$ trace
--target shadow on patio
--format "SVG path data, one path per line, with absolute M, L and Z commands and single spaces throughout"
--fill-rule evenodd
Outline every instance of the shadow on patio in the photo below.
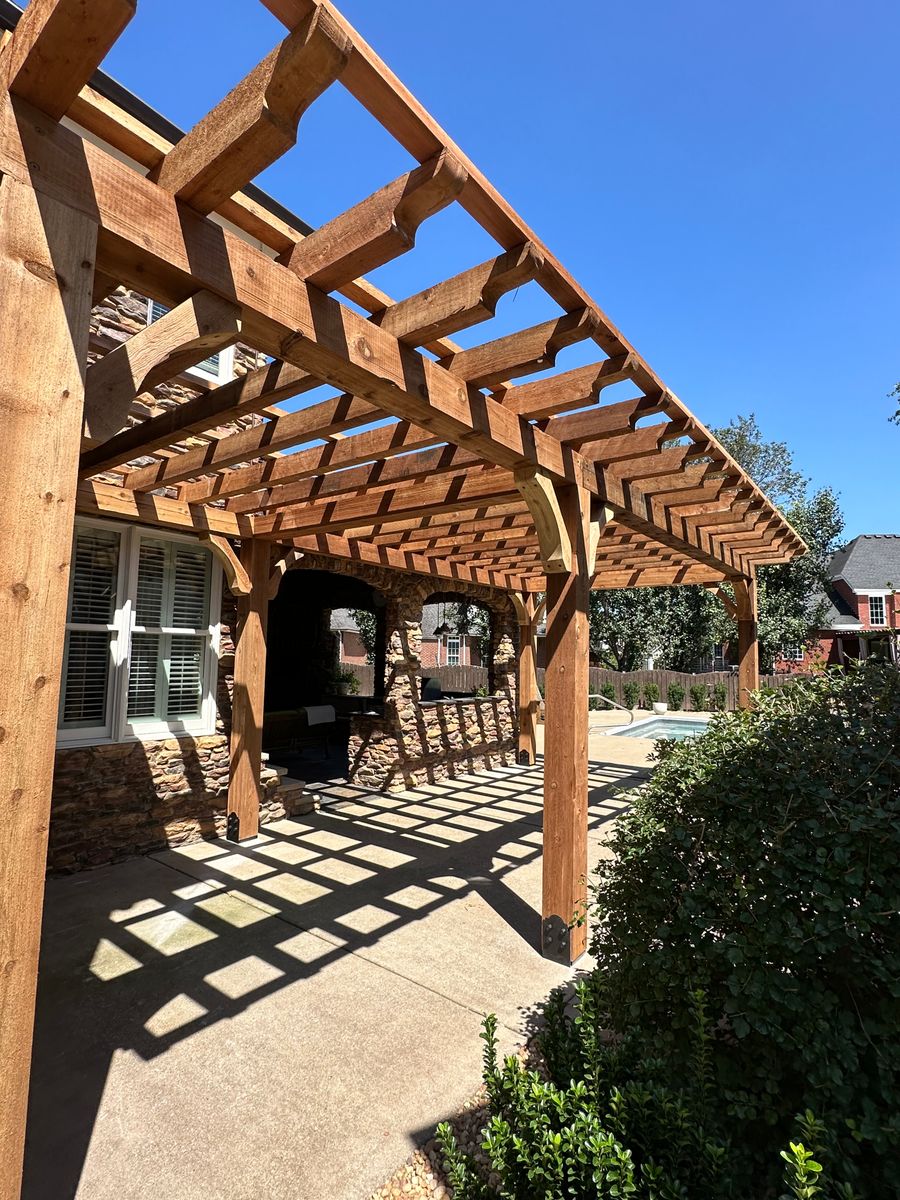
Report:
M 541 765 L 474 775 L 394 795 L 373 795 L 342 785 L 324 793 L 322 811 L 268 825 L 251 843 L 203 842 L 48 882 L 40 980 L 24 1196 L 29 1200 L 152 1196 L 199 1197 L 365 1196 L 409 1151 L 408 1134 L 463 1100 L 478 1082 L 478 1022 L 484 1011 L 497 1011 L 511 1045 L 519 1032 L 519 1011 L 569 975 L 539 957 Z M 591 864 L 601 855 L 605 828 L 622 807 L 611 791 L 638 781 L 640 767 L 593 762 L 590 779 Z

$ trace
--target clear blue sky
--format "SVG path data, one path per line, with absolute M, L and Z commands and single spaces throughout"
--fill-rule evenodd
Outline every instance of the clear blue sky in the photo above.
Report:
M 583 284 L 674 391 L 710 426 L 754 410 L 766 435 L 787 442 L 813 483 L 837 488 L 847 517 L 846 534 L 900 531 L 900 429 L 887 423 L 892 407 L 885 394 L 900 377 L 900 171 L 897 69 L 900 9 L 895 0 L 870 0 L 853 8 L 833 0 L 766 0 L 742 7 L 717 0 L 539 3 L 535 0 L 456 0 L 450 5 L 410 0 L 344 0 L 342 10 Z M 104 64 L 111 73 L 182 127 L 189 127 L 277 42 L 284 28 L 255 0 L 143 0 L 138 15 Z M 311 224 L 323 222 L 413 164 L 340 87 L 333 87 L 302 120 L 297 147 L 257 181 Z M 423 226 L 416 251 L 371 276 L 397 298 L 490 256 L 494 247 L 464 213 L 454 209 Z M 553 312 L 532 286 L 500 303 L 501 331 L 542 320 Z M 561 354 L 558 367 L 585 361 L 582 347 Z M 484 330 L 459 336 L 466 345 L 484 338 Z

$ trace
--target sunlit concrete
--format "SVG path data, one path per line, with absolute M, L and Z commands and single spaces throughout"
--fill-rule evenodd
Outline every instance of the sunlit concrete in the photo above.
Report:
M 320 812 L 266 826 L 250 843 L 207 842 L 48 882 L 25 1192 L 26 1200 L 138 1200 L 163 1196 L 178 1200 L 303 1200 L 315 1197 L 364 1198 L 407 1156 L 413 1143 L 470 1094 L 479 1080 L 481 1017 L 490 1010 L 498 1013 L 504 1046 L 517 1044 L 530 1008 L 572 973 L 539 957 L 541 765 L 468 775 L 391 796 L 325 788 Z M 645 776 L 647 744 L 591 733 L 590 854 L 600 859 L 611 823 L 624 804 L 614 793 Z

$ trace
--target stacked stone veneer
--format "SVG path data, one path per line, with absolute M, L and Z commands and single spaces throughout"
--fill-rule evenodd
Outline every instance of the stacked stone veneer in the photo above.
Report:
M 384 594 L 387 648 L 384 717 L 354 716 L 348 750 L 350 782 L 375 790 L 398 790 L 476 770 L 514 764 L 517 746 L 516 623 L 511 601 L 503 591 L 455 581 L 447 582 L 307 555 L 295 569 L 314 568 L 348 572 L 364 579 Z M 480 602 L 490 609 L 492 637 L 488 697 L 431 703 L 420 700 L 421 634 L 420 624 L 424 602 L 437 593 Z

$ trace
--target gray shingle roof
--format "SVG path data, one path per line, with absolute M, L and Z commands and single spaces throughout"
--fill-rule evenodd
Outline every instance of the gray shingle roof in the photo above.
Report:
M 846 599 L 833 589 L 829 589 L 824 593 L 819 593 L 810 600 L 809 610 L 810 616 L 816 615 L 820 605 L 824 600 L 825 606 L 824 614 L 816 626 L 821 629 L 860 628 L 859 616 Z
M 829 567 L 829 578 L 833 580 L 842 578 L 854 592 L 865 593 L 868 588 L 883 589 L 893 586 L 900 589 L 900 535 L 873 534 L 858 536 L 834 556 Z

